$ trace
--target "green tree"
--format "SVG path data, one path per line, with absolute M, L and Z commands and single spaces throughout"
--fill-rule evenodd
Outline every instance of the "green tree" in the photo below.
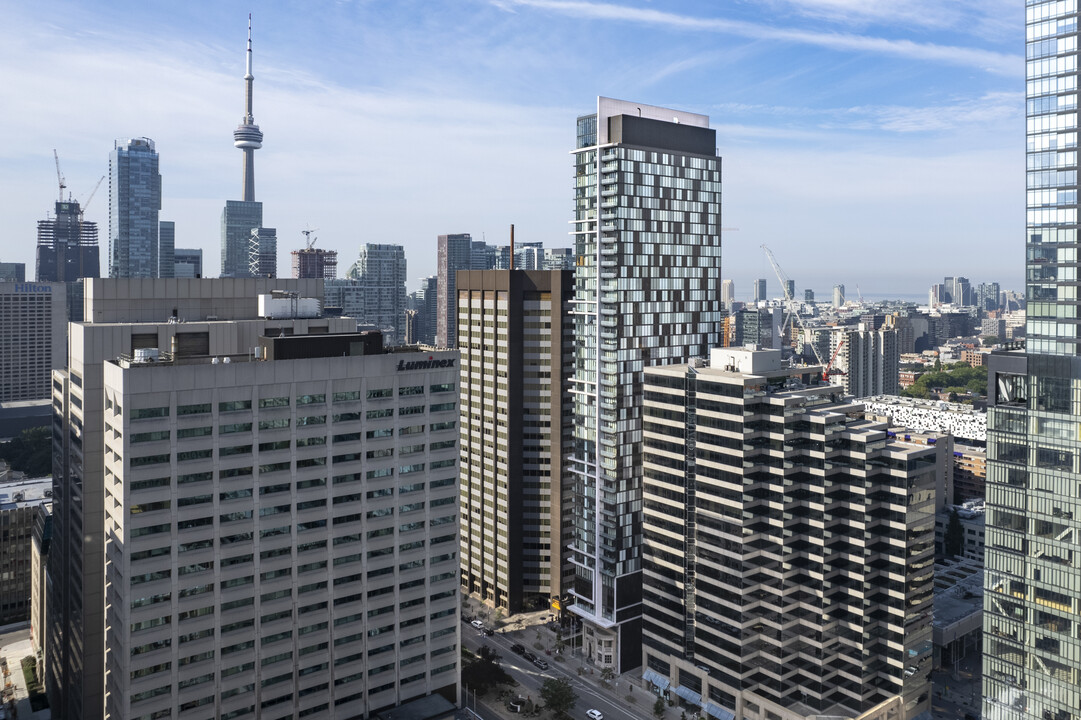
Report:
M 666 706 L 663 698 L 658 696 L 653 706 L 653 712 L 654 716 L 658 718 L 662 718 L 664 714 Z
M 540 689 L 540 696 L 547 708 L 553 711 L 557 718 L 567 718 L 567 712 L 574 707 L 578 698 L 569 682 L 561 678 L 547 678 Z
M 985 347 L 989 347 L 997 344 L 1000 342 L 1000 338 L 995 335 L 985 335 L 980 338 L 982 343 Z
M 954 557 L 961 555 L 963 551 L 963 528 L 958 514 L 955 507 L 951 511 L 944 534 L 944 551 L 947 556 Z
M 46 477 L 52 475 L 52 438 L 51 429 L 47 427 L 37 427 L 24 430 L 17 436 L 7 443 L 0 444 L 0 456 L 10 464 L 13 470 L 24 472 L 28 477 Z
M 484 696 L 491 687 L 505 684 L 510 685 L 517 684 L 514 680 L 499 664 L 494 661 L 490 653 L 487 656 L 462 665 L 462 684 L 471 690 L 476 692 L 478 696 Z

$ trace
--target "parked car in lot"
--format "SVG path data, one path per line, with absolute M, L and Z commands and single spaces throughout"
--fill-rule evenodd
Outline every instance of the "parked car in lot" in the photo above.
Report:
M 484 627 L 483 621 L 478 619 L 473 619 L 470 624 L 475 628 L 480 629 Z
M 535 658 L 532 662 L 538 668 L 542 670 L 548 670 L 549 666 L 548 662 L 544 660 L 539 658 Z
M 589 709 L 586 713 L 587 717 L 591 720 L 603 720 L 603 714 L 599 710 L 595 709 Z

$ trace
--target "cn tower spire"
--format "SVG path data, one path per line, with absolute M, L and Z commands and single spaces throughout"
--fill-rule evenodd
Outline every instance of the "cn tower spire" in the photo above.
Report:
M 251 17 L 249 13 L 248 38 L 246 56 L 246 73 L 244 77 L 246 89 L 245 98 L 245 114 L 241 123 L 234 132 L 234 146 L 242 150 L 244 155 L 243 200 L 249 202 L 255 201 L 254 150 L 261 148 L 263 135 L 253 118 L 253 92 L 252 55 Z

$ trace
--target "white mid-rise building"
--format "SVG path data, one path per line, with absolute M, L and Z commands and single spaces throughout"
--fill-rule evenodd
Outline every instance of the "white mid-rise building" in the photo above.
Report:
M 0 402 L 43 399 L 50 397 L 50 381 L 52 369 L 63 369 L 66 357 L 65 333 L 66 321 L 65 283 L 0 281 Z
M 358 718 L 437 691 L 454 698 L 459 679 L 457 352 L 384 352 L 378 333 L 260 338 L 255 353 L 221 357 L 168 357 L 151 350 L 104 363 L 105 647 L 105 718 L 149 717 Z

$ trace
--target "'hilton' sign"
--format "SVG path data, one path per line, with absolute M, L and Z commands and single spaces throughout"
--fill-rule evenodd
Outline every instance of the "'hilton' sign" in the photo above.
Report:
M 14 290 L 19 293 L 52 293 L 52 287 L 48 285 L 29 283 L 20 283 L 15 285 Z

